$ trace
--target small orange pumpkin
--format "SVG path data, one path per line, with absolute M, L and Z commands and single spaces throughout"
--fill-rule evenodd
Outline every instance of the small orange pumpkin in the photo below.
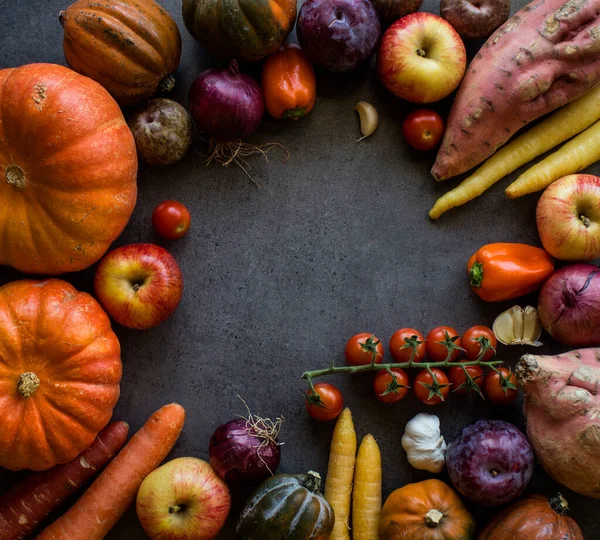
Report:
M 137 158 L 135 142 L 117 103 L 100 84 L 65 67 L 52 64 L 29 64 L 21 67 L 0 70 L 0 209 L 0 265 L 10 265 L 24 272 L 40 274 L 59 274 L 87 268 L 101 257 L 126 225 L 135 205 L 137 193 Z
M 51 279 L 46 281 L 20 280 L 0 287 L 0 466 L 13 470 L 27 469 L 44 470 L 58 464 L 70 461 L 91 444 L 98 433 L 108 422 L 119 396 L 122 371 L 119 342 L 111 327 L 108 317 L 97 302 L 88 294 L 80 292 L 62 280 Z
M 431 479 L 417 483 L 409 484 L 393 492 L 386 501 L 380 514 L 379 533 L 379 540 L 401 540 L 408 539 L 431 540 L 469 540 L 474 538 L 475 528 L 475 522 L 455 492 L 443 482 L 436 479 Z
M 477 540 L 507 540 L 517 538 L 524 540 L 541 538 L 567 540 L 583 540 L 583 533 L 575 521 L 566 515 L 568 508 L 567 500 L 559 493 L 550 499 L 542 495 L 534 494 L 523 497 L 501 512 L 489 523 L 479 536 Z
M 176 24 L 167 11 L 153 0 L 79 0 L 58 15 L 64 30 L 63 48 L 66 61 L 72 69 L 95 80 L 105 87 L 121 105 L 134 105 L 153 96 L 159 88 L 168 91 L 175 85 L 172 75 L 179 65 L 181 53 L 181 36 Z

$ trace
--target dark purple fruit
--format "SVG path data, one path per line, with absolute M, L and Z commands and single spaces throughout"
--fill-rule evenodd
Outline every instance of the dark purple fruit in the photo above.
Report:
M 531 479 L 534 465 L 534 456 L 530 445 L 523 433 L 510 423 L 498 420 L 480 420 L 463 429 L 455 439 L 449 444 L 446 455 L 446 463 L 449 475 L 456 489 L 464 496 L 479 504 L 486 506 L 496 506 L 511 502 L 521 494 Z
M 419 10 L 424 0 L 371 0 L 381 20 L 387 24 L 391 24 L 400 18 Z
M 141 160 L 152 165 L 170 165 L 180 160 L 189 148 L 192 137 L 192 125 L 191 118 L 183 106 L 172 100 L 163 98 L 151 99 L 145 106 L 133 113 L 128 122 L 134 137 L 138 154 Z
M 442 0 L 440 6 L 440 15 L 451 24 L 462 38 L 469 39 L 480 39 L 487 38 L 499 27 L 507 20 L 510 12 L 510 0 Z
M 381 30 L 378 15 L 370 0 L 308 0 L 301 6 L 297 25 L 297 33 L 300 44 L 305 53 L 312 62 L 332 71 L 340 72 L 353 70 L 373 53 L 379 40 Z

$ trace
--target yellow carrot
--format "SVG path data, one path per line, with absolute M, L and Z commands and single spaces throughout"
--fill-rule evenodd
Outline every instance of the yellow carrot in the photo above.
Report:
M 453 208 L 464 204 L 480 195 L 501 179 L 528 162 L 581 132 L 600 119 L 600 87 L 597 87 L 582 97 L 566 105 L 532 128 L 500 149 L 470 176 L 463 181 L 460 185 L 440 197 L 429 213 L 430 218 L 437 219 L 445 212 Z
M 381 456 L 379 448 L 373 436 L 369 434 L 362 441 L 359 448 L 356 463 L 352 504 L 352 518 L 353 540 L 378 540 L 379 517 L 382 504 L 382 477 Z
M 599 160 L 600 160 L 600 120 L 564 145 L 558 150 L 520 175 L 506 190 L 506 195 L 512 199 L 544 189 L 556 180 L 564 176 L 578 172 Z
M 335 513 L 335 524 L 329 540 L 350 540 L 350 529 L 349 525 L 351 497 L 356 455 L 357 440 L 350 410 L 346 408 L 342 412 L 336 423 L 331 443 L 329 461 L 324 493 Z

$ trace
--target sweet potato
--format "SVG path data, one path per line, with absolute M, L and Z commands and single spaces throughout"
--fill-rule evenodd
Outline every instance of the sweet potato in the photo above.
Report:
M 527 422 L 527 433 L 535 453 L 546 472 L 557 481 L 580 494 L 600 499 L 600 347 L 577 350 L 555 356 L 524 355 L 519 362 L 516 372 L 525 394 L 524 412 Z
M 581 96 L 600 83 L 600 0 L 534 0 L 506 22 L 487 40 L 468 68 L 449 115 L 446 131 L 432 171 L 433 176 L 438 180 L 443 180 L 460 174 L 474 167 L 492 154 L 518 130 L 535 119 Z

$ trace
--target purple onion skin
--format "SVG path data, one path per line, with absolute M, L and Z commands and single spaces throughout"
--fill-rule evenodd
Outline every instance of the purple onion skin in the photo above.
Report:
M 557 341 L 563 344 L 575 347 L 600 346 L 600 268 L 594 265 L 581 263 L 567 266 L 556 271 L 544 284 L 539 295 L 538 314 L 545 330 Z
M 370 0 L 307 0 L 301 7 L 297 24 L 297 36 L 302 49 L 311 61 L 331 71 L 342 72 L 355 69 L 373 53 L 380 38 L 381 30 L 379 19 L 376 11 Z
M 198 75 L 191 85 L 188 98 L 190 112 L 197 126 L 201 131 L 222 142 L 226 142 L 244 138 L 255 132 L 261 121 L 264 111 L 264 101 L 261 86 L 251 77 L 240 72 L 237 63 L 234 59 L 226 69 L 211 68 Z
M 455 487 L 462 495 L 483 506 L 496 506 L 505 504 L 517 498 L 524 490 L 531 478 L 534 466 L 534 457 L 533 452 L 525 436 L 513 425 L 505 421 L 493 420 L 480 420 L 473 424 L 466 426 L 448 446 L 446 457 L 446 463 L 449 475 Z
M 218 475 L 230 485 L 244 485 L 258 483 L 269 477 L 279 466 L 281 454 L 279 445 L 269 442 L 259 449 L 263 440 L 248 433 L 247 421 L 242 418 L 237 418 L 218 427 L 211 437 L 209 445 L 209 456 L 210 464 Z

